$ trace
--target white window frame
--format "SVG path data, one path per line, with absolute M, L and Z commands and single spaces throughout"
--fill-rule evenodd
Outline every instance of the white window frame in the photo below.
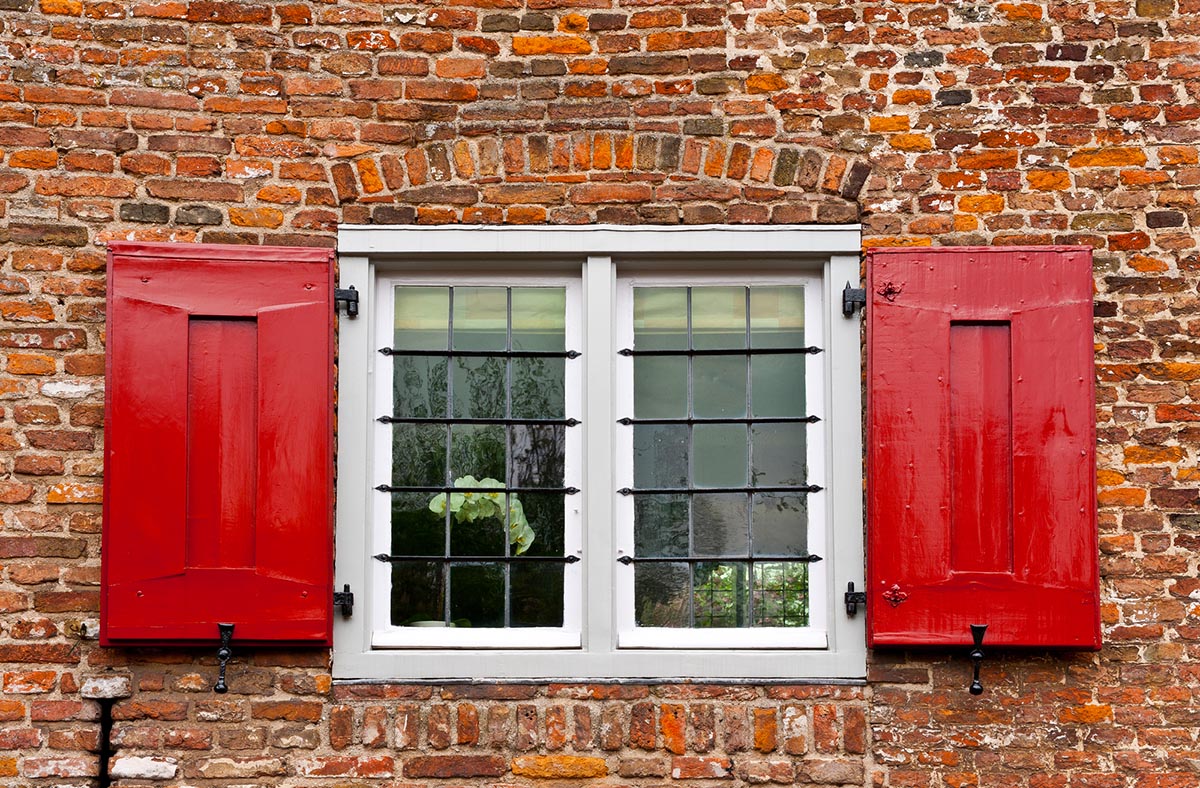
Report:
M 810 623 L 805 627 L 692 628 L 638 627 L 635 622 L 633 566 L 618 569 L 614 600 L 618 624 L 617 648 L 652 648 L 727 649 L 734 643 L 747 648 L 826 648 L 828 644 L 825 575 L 828 563 L 823 560 L 809 565 Z M 823 314 L 820 271 L 758 273 L 743 261 L 688 271 L 635 271 L 625 274 L 618 272 L 613 332 L 616 348 L 633 348 L 633 289 L 648 286 L 727 286 L 800 285 L 804 287 L 805 344 L 824 348 L 824 320 L 807 318 Z M 826 486 L 826 425 L 824 421 L 807 426 L 807 483 Z M 614 414 L 631 416 L 634 412 L 633 358 L 619 355 L 614 356 Z M 616 557 L 634 555 L 634 499 L 614 493 Z M 614 443 L 616 457 L 614 490 L 633 486 L 633 427 L 627 426 L 616 429 Z M 817 414 L 825 412 L 824 359 L 820 354 L 804 356 L 807 411 Z M 824 494 L 808 495 L 809 545 L 822 545 L 812 551 L 821 556 L 827 526 Z M 728 270 L 739 270 L 739 274 L 729 275 Z
M 352 617 L 335 616 L 333 674 L 339 680 L 767 679 L 796 680 L 863 679 L 866 671 L 865 615 L 848 616 L 839 601 L 849 582 L 863 586 L 861 374 L 859 319 L 841 316 L 841 287 L 859 282 L 860 226 L 752 226 L 630 227 L 592 225 L 584 227 L 393 227 L 343 226 L 339 228 L 340 288 L 355 287 L 360 293 L 360 317 L 339 319 L 339 355 L 336 589 L 348 583 L 357 595 Z M 823 644 L 755 643 L 748 646 L 737 629 L 736 647 L 631 646 L 621 638 L 620 614 L 616 604 L 618 531 L 616 527 L 616 467 L 624 461 L 616 447 L 618 385 L 612 372 L 618 338 L 613 334 L 618 278 L 637 271 L 660 275 L 696 271 L 718 273 L 731 262 L 737 271 L 794 272 L 819 275 L 821 310 L 805 319 L 809 327 L 819 320 L 824 340 L 823 412 L 825 480 L 824 544 L 809 544 L 823 558 L 819 593 L 824 600 L 810 630 L 826 615 Z M 381 277 L 399 274 L 426 282 L 445 282 L 436 272 L 511 276 L 567 273 L 582 278 L 584 379 L 582 434 L 586 451 L 582 467 L 583 545 L 580 644 L 506 647 L 495 638 L 488 645 L 425 643 L 384 649 L 376 625 L 389 597 L 377 595 L 379 571 L 370 542 L 379 496 L 373 458 L 378 450 L 377 404 L 380 367 L 375 336 L 379 310 L 377 287 Z M 458 637 L 447 630 L 431 637 Z
M 474 629 L 470 628 L 398 627 L 390 623 L 390 607 L 381 603 L 371 607 L 372 648 L 578 648 L 581 644 L 582 602 L 582 565 L 564 564 L 564 619 L 562 628 L 539 627 Z M 578 276 L 558 276 L 502 275 L 498 273 L 444 274 L 396 272 L 376 275 L 375 337 L 384 338 L 383 344 L 390 345 L 394 321 L 394 299 L 391 289 L 396 286 L 562 286 L 566 292 L 565 337 L 568 350 L 582 347 L 582 284 Z M 392 424 L 374 422 L 373 485 L 390 484 Z M 582 507 L 575 496 L 565 496 L 564 531 L 564 555 L 582 557 Z M 583 437 L 579 429 L 565 429 L 564 486 L 581 488 Z M 393 382 L 393 356 L 381 354 L 375 361 L 374 402 L 381 415 L 390 414 Z M 583 376 L 580 361 L 567 359 L 564 369 L 564 397 L 567 417 L 581 418 Z M 390 508 L 376 505 L 372 512 L 371 555 L 390 553 Z M 372 599 L 388 599 L 392 588 L 387 572 L 376 570 L 369 579 Z

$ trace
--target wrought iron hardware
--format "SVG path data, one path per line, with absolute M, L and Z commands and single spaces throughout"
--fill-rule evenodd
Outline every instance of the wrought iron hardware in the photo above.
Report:
M 856 591 L 854 582 L 852 581 L 847 583 L 847 589 L 844 596 L 844 601 L 847 617 L 855 617 L 858 611 L 858 605 L 866 606 L 867 600 L 867 595 L 865 591 Z
M 343 617 L 348 618 L 352 616 L 354 604 L 354 595 L 349 584 L 344 584 L 342 592 L 333 591 L 333 606 L 338 609 Z
M 801 556 L 773 556 L 769 555 L 743 556 L 679 556 L 673 557 L 669 556 L 637 557 L 623 555 L 615 560 L 619 563 L 628 566 L 638 563 L 684 563 L 688 564 L 730 562 L 735 561 L 756 563 L 773 562 L 815 563 L 824 560 L 821 556 L 812 554 Z
M 853 316 L 856 309 L 865 309 L 866 303 L 866 288 L 853 288 L 848 281 L 843 291 L 842 298 L 842 309 L 844 317 L 848 318 Z
M 656 349 L 640 350 L 629 348 L 624 348 L 617 351 L 618 355 L 627 357 L 670 356 L 738 356 L 804 354 L 817 354 L 823 352 L 822 348 L 813 346 L 803 347 L 779 347 L 724 349 L 690 349 L 684 350 Z
M 526 563 L 530 562 L 575 564 L 581 560 L 578 555 L 556 556 L 532 556 L 520 555 L 468 556 L 390 555 L 383 552 L 372 557 L 376 560 L 385 563 L 410 562 L 467 563 Z
M 550 488 L 534 487 L 459 487 L 447 485 L 397 486 L 382 484 L 375 487 L 376 491 L 391 493 L 438 493 L 442 492 L 451 493 L 540 493 L 573 495 L 581 491 L 575 487 Z
M 347 314 L 349 318 L 357 318 L 359 311 L 359 293 L 352 284 L 348 289 L 335 289 L 334 294 L 335 310 L 338 302 L 345 302 Z
M 622 417 L 616 422 L 623 425 L 644 424 L 666 425 L 673 424 L 691 425 L 698 424 L 757 424 L 780 423 L 815 423 L 821 421 L 820 417 L 812 415 L 800 417 L 740 417 L 722 418 L 714 417 L 698 418 L 694 417 L 690 418 L 638 418 Z
M 217 623 L 221 645 L 217 652 L 219 663 L 218 679 L 213 688 L 214 693 L 225 694 L 229 690 L 226 681 L 226 671 L 227 665 L 232 656 L 231 643 L 235 624 Z
M 508 425 L 531 426 L 563 426 L 572 427 L 581 424 L 579 420 L 572 418 L 557 419 L 541 418 L 466 418 L 444 417 L 397 417 L 386 415 L 376 418 L 377 422 L 387 424 L 438 424 L 461 425 Z
M 397 349 L 389 347 L 382 347 L 377 352 L 387 356 L 401 356 L 479 358 L 559 358 L 574 359 L 580 357 L 581 353 L 575 350 L 563 351 L 486 350 L 457 350 Z
M 988 625 L 984 624 L 970 624 L 974 647 L 969 656 L 973 663 L 973 678 L 969 688 L 969 693 L 973 695 L 982 695 L 984 688 L 980 680 L 980 670 L 984 655 L 982 648 L 983 641 Z
M 800 486 L 712 487 L 693 487 L 649 488 L 637 489 L 626 487 L 616 490 L 622 496 L 653 494 L 693 494 L 716 493 L 815 493 L 825 489 L 818 485 L 804 485 Z

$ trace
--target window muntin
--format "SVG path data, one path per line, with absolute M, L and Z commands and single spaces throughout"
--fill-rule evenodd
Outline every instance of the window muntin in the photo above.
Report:
M 617 444 L 620 484 L 617 495 L 619 642 L 622 647 L 814 646 L 827 642 L 823 627 L 821 557 L 808 547 L 825 543 L 822 488 L 823 425 L 811 405 L 822 401 L 822 363 L 818 359 L 821 324 L 806 326 L 805 314 L 821 315 L 819 277 L 741 276 L 735 281 L 702 274 L 621 279 L 615 323 L 618 351 Z
M 374 556 L 385 576 L 379 583 L 388 589 L 374 643 L 391 646 L 571 646 L 579 643 L 579 505 L 568 500 L 578 495 L 579 420 L 566 414 L 578 411 L 579 375 L 578 282 L 491 280 L 475 277 L 431 282 L 381 278 L 377 298 L 381 313 L 379 336 L 391 340 L 381 351 L 379 402 L 392 407 L 378 419 L 389 456 L 384 480 L 375 491 L 389 501 L 377 507 L 375 543 L 385 548 Z

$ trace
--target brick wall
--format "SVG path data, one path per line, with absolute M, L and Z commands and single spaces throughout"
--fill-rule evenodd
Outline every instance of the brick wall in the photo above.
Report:
M 1200 359 L 1200 256 L 1196 251 L 1200 178 L 1200 4 L 1195 0 L 1084 2 L 896 2 L 572 0 L 457 0 L 435 3 L 0 0 L 0 782 L 6 786 L 85 785 L 95 771 L 99 708 L 112 702 L 118 784 L 352 786 L 579 783 L 653 785 L 699 780 L 909 787 L 1174 788 L 1200 785 L 1200 513 Z M 842 223 L 859 217 L 869 245 L 1081 243 L 1095 247 L 1101 553 L 1106 648 L 1098 654 L 999 654 L 984 667 L 988 693 L 978 700 L 965 693 L 969 666 L 961 653 L 874 653 L 867 687 L 530 686 L 331 685 L 324 651 L 242 650 L 230 670 L 231 694 L 214 697 L 211 650 L 102 650 L 97 647 L 105 242 L 113 238 L 332 246 L 336 223 Z

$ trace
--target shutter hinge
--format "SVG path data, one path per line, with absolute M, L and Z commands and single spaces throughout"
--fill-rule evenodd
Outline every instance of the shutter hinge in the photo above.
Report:
M 848 318 L 853 316 L 856 309 L 865 309 L 866 303 L 866 288 L 853 288 L 848 281 L 843 291 L 842 298 L 842 309 L 844 317 Z
M 335 289 L 334 293 L 335 309 L 336 311 L 338 302 L 345 302 L 346 306 L 346 311 L 349 318 L 356 318 L 359 313 L 359 293 L 352 284 L 348 289 Z
M 847 589 L 844 598 L 846 613 L 848 617 L 854 617 L 858 611 L 858 605 L 866 606 L 867 600 L 867 596 L 865 591 L 855 591 L 855 585 L 852 581 L 847 584 Z
M 336 591 L 333 592 L 333 603 L 334 607 L 339 609 L 343 617 L 349 618 L 353 615 L 354 600 L 354 596 L 349 584 L 344 584 L 344 590 L 340 592 Z

